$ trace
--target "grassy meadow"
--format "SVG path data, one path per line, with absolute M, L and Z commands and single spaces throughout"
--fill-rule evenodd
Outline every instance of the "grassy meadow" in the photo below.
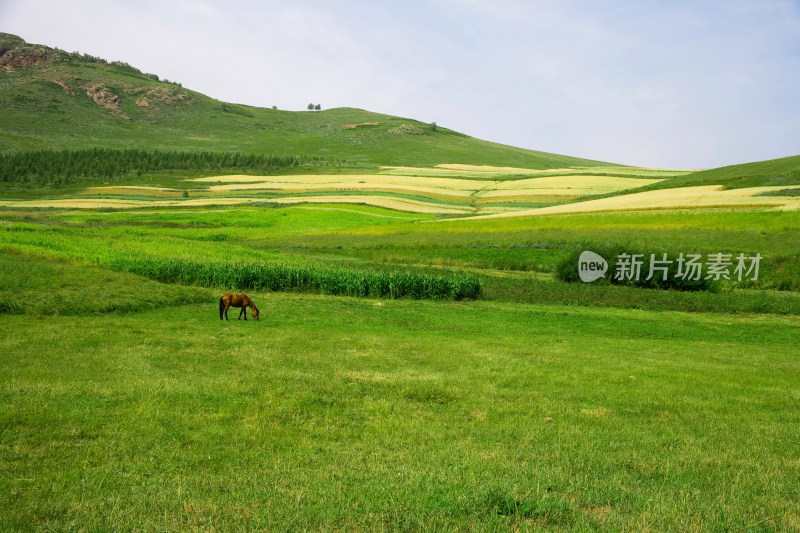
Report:
M 57 262 L 52 278 L 39 278 L 42 295 L 53 281 L 80 274 L 85 284 L 79 295 L 122 284 L 129 290 L 109 295 L 128 311 L 108 313 L 101 307 L 62 309 L 58 316 L 34 305 L 21 314 L 3 316 L 5 334 L 0 336 L 2 412 L 0 494 L 2 529 L 374 529 L 706 530 L 711 529 L 793 530 L 800 526 L 796 504 L 800 489 L 796 441 L 799 363 L 796 357 L 797 319 L 770 315 L 731 316 L 482 301 L 464 302 L 359 299 L 283 293 L 252 293 L 264 316 L 261 322 L 218 322 L 215 296 L 198 287 L 177 304 L 155 309 L 137 298 L 154 290 L 150 281 L 127 276 L 113 281 L 101 270 Z M 23 257 L 19 264 L 43 275 L 41 261 Z
M 792 530 L 800 526 L 795 502 L 800 494 L 797 431 L 800 376 L 796 354 L 800 293 L 768 287 L 797 277 L 797 213 L 755 212 L 640 213 L 485 220 L 448 220 L 432 215 L 334 205 L 99 210 L 8 209 L 0 214 L 2 354 L 0 436 L 1 529 L 397 529 L 696 530 L 719 529 Z M 262 321 L 218 321 L 217 300 L 223 289 L 218 280 L 176 279 L 160 284 L 158 273 L 132 270 L 127 262 L 190 264 L 198 259 L 228 270 L 249 265 L 278 265 L 359 273 L 403 272 L 446 279 L 473 277 L 482 285 L 478 300 L 357 298 L 320 294 L 318 289 L 249 292 L 261 310 Z M 558 262 L 576 247 L 617 241 L 673 251 L 759 251 L 766 256 L 762 286 L 693 293 L 558 282 L 552 274 Z

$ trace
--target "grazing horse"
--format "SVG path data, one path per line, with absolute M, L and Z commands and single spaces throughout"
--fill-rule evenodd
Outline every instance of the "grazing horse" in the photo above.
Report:
M 240 320 L 244 313 L 244 319 L 247 320 L 247 307 L 250 307 L 252 311 L 252 318 L 259 321 L 259 310 L 250 298 L 245 294 L 232 294 L 226 293 L 220 298 L 219 305 L 220 320 L 222 320 L 224 315 L 225 319 L 228 319 L 227 310 L 231 307 L 241 308 L 239 318 Z

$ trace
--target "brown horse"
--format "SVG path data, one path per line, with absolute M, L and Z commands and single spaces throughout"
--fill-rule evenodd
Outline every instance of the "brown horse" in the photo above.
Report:
M 244 313 L 244 319 L 247 320 L 247 307 L 250 307 L 252 311 L 252 318 L 259 321 L 259 310 L 250 298 L 245 294 L 232 294 L 226 293 L 220 298 L 219 305 L 220 320 L 222 320 L 224 315 L 225 319 L 228 319 L 227 310 L 231 307 L 241 308 L 239 318 L 240 320 Z

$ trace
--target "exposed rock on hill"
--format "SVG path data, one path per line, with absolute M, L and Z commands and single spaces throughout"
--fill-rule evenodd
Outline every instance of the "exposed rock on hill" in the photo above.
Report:
M 167 82 L 161 83 L 156 75 L 146 74 L 127 64 L 117 61 L 108 62 L 104 59 L 76 52 L 71 53 L 41 45 L 33 45 L 14 35 L 0 32 L 0 72 L 11 72 L 33 67 L 28 79 L 48 82 L 60 86 L 66 96 L 87 97 L 96 104 L 108 111 L 111 116 L 125 120 L 133 120 L 139 118 L 154 119 L 160 111 L 169 107 L 193 102 L 190 93 L 178 85 Z M 122 104 L 128 101 L 135 102 L 139 115 L 129 107 L 123 109 Z
M 120 99 L 118 95 L 112 93 L 103 87 L 98 85 L 90 84 L 86 86 L 86 95 L 90 97 L 97 104 L 109 110 L 114 115 L 127 120 L 130 118 L 125 112 L 120 109 Z
M 16 36 L 4 33 L 0 33 L 0 68 L 7 71 L 12 71 L 18 68 L 41 64 L 55 58 L 58 54 L 52 50 L 42 46 L 36 45 L 30 45 L 20 38 Z
M 391 135 L 406 135 L 410 134 L 415 135 L 424 134 L 423 130 L 418 127 L 411 124 L 402 124 L 398 126 L 387 130 L 387 133 Z

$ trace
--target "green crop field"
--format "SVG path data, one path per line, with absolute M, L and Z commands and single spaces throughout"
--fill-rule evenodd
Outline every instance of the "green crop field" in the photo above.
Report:
M 800 531 L 800 358 L 800 215 L 795 157 L 701 172 L 635 168 L 501 146 L 410 120 L 351 109 L 310 112 L 259 109 L 219 102 L 126 66 L 45 48 L 42 64 L 11 64 L 0 76 L 0 531 L 141 530 Z M 667 291 L 628 284 L 568 282 L 580 251 L 761 257 L 758 280 L 727 277 Z M 261 319 L 219 321 L 219 297 L 227 291 L 247 291 L 260 309 Z M 36 46 L 0 33 L 0 64 L 7 49 L 26 57 L 42 57 Z

